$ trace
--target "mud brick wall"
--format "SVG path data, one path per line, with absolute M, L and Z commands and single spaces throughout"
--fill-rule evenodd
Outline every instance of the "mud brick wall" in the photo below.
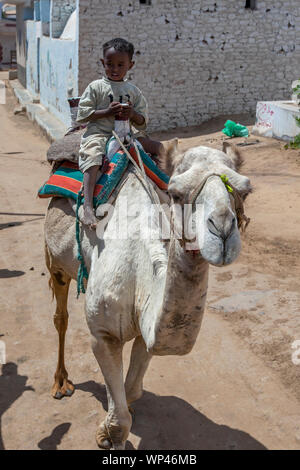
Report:
M 101 44 L 114 37 L 123 37 L 134 43 L 136 52 L 135 57 L 136 64 L 128 77 L 142 90 L 149 102 L 150 114 L 150 130 L 166 129 L 178 126 L 188 126 L 198 124 L 214 116 L 230 113 L 255 112 L 256 101 L 289 99 L 292 80 L 300 77 L 300 0 L 256 0 L 256 10 L 245 9 L 246 0 L 152 0 L 150 6 L 137 0 L 79 0 L 79 90 L 81 94 L 89 82 L 102 76 L 103 69 L 99 60 L 102 55 Z
M 76 0 L 52 0 L 51 7 L 51 27 L 52 37 L 59 38 L 62 33 L 67 21 L 72 13 L 76 7 Z

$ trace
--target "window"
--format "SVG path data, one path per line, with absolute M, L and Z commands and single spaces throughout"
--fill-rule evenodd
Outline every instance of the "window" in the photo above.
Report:
M 257 9 L 256 8 L 256 0 L 246 0 L 245 8 L 253 10 Z
M 140 0 L 140 4 L 149 5 L 151 5 L 151 0 Z

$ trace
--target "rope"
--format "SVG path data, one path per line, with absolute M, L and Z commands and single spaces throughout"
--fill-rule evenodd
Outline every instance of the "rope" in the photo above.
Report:
M 80 235 L 79 211 L 80 205 L 81 207 L 83 197 L 82 192 L 82 188 L 78 194 L 77 198 L 76 211 L 76 238 L 78 251 L 77 254 L 77 258 L 80 263 L 78 270 L 77 279 L 77 300 L 79 297 L 81 292 L 85 294 L 84 279 L 88 280 L 88 272 L 84 260 L 82 253 Z
M 80 235 L 79 209 L 82 203 L 83 196 L 81 188 L 78 194 L 77 198 L 76 211 L 76 238 L 78 251 L 77 254 L 77 258 L 80 263 L 78 270 L 77 279 L 77 298 L 79 297 L 81 292 L 85 294 L 84 279 L 88 280 L 88 272 L 84 260 L 82 253 Z M 121 141 L 118 135 L 113 131 L 111 131 L 128 158 L 133 164 L 137 170 L 137 176 L 139 175 L 146 188 L 151 199 L 154 204 L 158 202 L 160 205 L 160 201 L 156 192 L 152 188 L 147 178 L 142 160 L 139 150 L 137 146 L 134 141 L 133 143 L 137 156 L 140 166 L 137 164 L 124 145 Z M 165 217 L 167 216 L 163 213 Z
M 132 163 L 137 170 L 138 174 L 139 174 L 147 192 L 148 192 L 149 196 L 153 203 L 155 203 L 156 202 L 147 179 L 141 157 L 139 151 L 136 146 L 134 143 L 134 145 L 141 167 L 141 169 L 139 166 L 132 157 L 129 152 L 121 141 L 118 135 L 113 131 L 112 132 L 113 136 L 114 136 L 125 153 L 128 158 Z

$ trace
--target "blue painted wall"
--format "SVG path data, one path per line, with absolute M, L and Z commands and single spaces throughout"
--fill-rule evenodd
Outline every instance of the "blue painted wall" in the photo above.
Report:
M 76 41 L 65 41 L 58 39 L 49 38 L 45 36 L 41 38 L 41 51 L 40 96 L 41 104 L 48 108 L 52 113 L 68 126 L 71 124 L 69 104 L 67 100 L 69 96 L 77 96 L 78 92 L 78 53 Z
M 38 33 L 39 25 L 31 20 L 26 22 L 26 33 L 27 49 L 26 72 L 26 87 L 30 92 L 33 96 L 37 96 L 39 92 L 38 86 L 39 80 L 38 76 L 39 74 L 39 68 L 37 65 L 38 38 L 39 34 Z
M 50 21 L 50 0 L 40 0 L 40 17 L 41 21 L 45 23 L 49 23 Z
M 41 20 L 40 7 L 40 1 L 34 1 L 34 19 L 35 21 L 39 21 Z
M 28 20 L 32 20 L 34 17 L 34 9 L 30 7 L 24 7 L 23 10 L 23 17 L 24 21 Z
M 28 43 L 26 66 L 26 87 L 34 97 L 40 95 L 40 103 L 44 106 L 67 126 L 71 124 L 69 105 L 67 101 L 69 97 L 78 95 L 78 28 L 75 41 L 58 39 L 49 37 L 42 34 L 41 22 L 33 21 L 27 21 L 27 45 Z

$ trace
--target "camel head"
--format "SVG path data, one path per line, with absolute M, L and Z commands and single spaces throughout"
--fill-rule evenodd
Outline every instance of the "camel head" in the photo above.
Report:
M 202 257 L 211 264 L 218 266 L 228 265 L 236 259 L 240 251 L 241 245 L 239 229 L 243 228 L 243 222 L 248 220 L 245 216 L 243 210 L 243 202 L 252 189 L 248 178 L 239 174 L 237 170 L 241 164 L 241 158 L 236 148 L 225 142 L 222 151 L 202 146 L 192 148 L 181 155 L 177 150 L 177 141 L 173 140 L 166 150 L 166 161 L 164 167 L 170 174 L 169 193 L 174 203 L 181 208 L 181 213 L 184 213 L 182 225 L 184 229 L 183 234 L 183 245 L 186 250 L 199 250 Z

